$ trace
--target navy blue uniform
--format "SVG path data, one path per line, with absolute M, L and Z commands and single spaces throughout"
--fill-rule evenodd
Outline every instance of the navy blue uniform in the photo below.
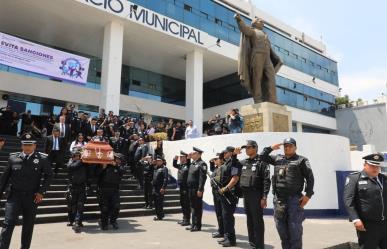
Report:
M 152 199 L 153 188 L 152 183 L 154 171 L 154 165 L 147 161 L 140 161 L 141 165 L 142 164 L 144 179 L 144 193 L 145 207 L 148 208 L 152 208 L 153 206 L 153 197 Z
M 272 182 L 273 186 L 274 202 L 274 216 L 278 233 L 281 239 L 282 247 L 285 249 L 302 249 L 302 240 L 303 228 L 302 223 L 305 218 L 304 213 L 304 209 L 300 207 L 300 202 L 299 200 L 302 196 L 303 189 L 310 199 L 314 193 L 313 191 L 314 183 L 314 176 L 308 159 L 296 154 L 289 158 L 287 158 L 283 155 L 268 155 L 274 150 L 270 147 L 265 147 L 261 154 L 260 158 L 265 162 L 274 166 L 274 173 Z
M 52 175 L 52 171 L 46 154 L 35 152 L 28 156 L 23 153 L 14 153 L 10 155 L 7 166 L 0 180 L 0 196 L 8 185 L 9 193 L 5 208 L 5 216 L 4 225 L 0 235 L 0 249 L 8 249 L 9 247 L 13 231 L 20 214 L 23 216 L 23 221 L 21 245 L 21 249 L 26 249 L 30 248 L 36 214 L 37 205 L 34 201 L 36 193 L 45 194 L 50 182 Z
M 164 217 L 163 204 L 164 206 L 164 194 L 160 193 L 160 190 L 163 189 L 165 190 L 167 186 L 168 180 L 168 170 L 164 165 L 162 166 L 157 168 L 154 172 L 152 184 L 153 184 L 153 196 L 155 207 L 156 215 L 159 220 L 163 219 Z
M 186 161 L 188 162 L 184 164 L 179 164 L 178 165 L 177 160 L 173 160 L 173 167 L 177 169 L 178 169 L 178 177 L 177 181 L 179 186 L 180 198 L 180 203 L 182 208 L 183 216 L 183 223 L 187 224 L 190 223 L 191 213 L 190 201 L 189 198 L 187 181 L 190 164 L 190 160 Z

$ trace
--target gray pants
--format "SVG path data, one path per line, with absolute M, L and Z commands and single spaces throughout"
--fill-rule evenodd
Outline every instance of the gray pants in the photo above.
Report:
M 276 225 L 277 230 L 281 240 L 282 248 L 285 249 L 302 249 L 302 242 L 303 228 L 302 223 L 305 218 L 304 213 L 304 209 L 300 207 L 300 203 L 299 200 L 301 196 L 294 196 L 281 199 L 274 197 L 274 217 Z
M 251 58 L 251 76 L 253 88 L 252 93 L 255 103 L 264 102 L 268 102 L 277 103 L 276 89 L 275 76 L 275 72 L 274 67 L 270 59 L 270 54 L 266 53 L 254 53 Z

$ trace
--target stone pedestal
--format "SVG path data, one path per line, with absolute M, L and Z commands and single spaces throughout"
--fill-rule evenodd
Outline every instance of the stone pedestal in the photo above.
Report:
M 285 106 L 280 105 L 268 102 L 264 102 L 257 104 L 242 106 L 240 112 L 244 119 L 244 127 L 243 132 L 247 133 L 250 132 L 292 132 L 292 121 L 291 112 L 287 110 Z

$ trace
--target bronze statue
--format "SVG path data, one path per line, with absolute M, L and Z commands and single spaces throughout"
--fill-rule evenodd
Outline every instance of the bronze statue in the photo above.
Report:
M 233 17 L 236 19 L 241 35 L 240 49 L 238 61 L 238 74 L 240 77 L 241 83 L 254 98 L 254 103 L 268 102 L 277 103 L 276 88 L 275 76 L 282 65 L 282 61 L 275 53 L 272 49 L 267 35 L 263 31 L 264 23 L 262 19 L 256 18 L 252 21 L 252 25 L 248 26 L 244 23 L 239 14 L 237 14 Z

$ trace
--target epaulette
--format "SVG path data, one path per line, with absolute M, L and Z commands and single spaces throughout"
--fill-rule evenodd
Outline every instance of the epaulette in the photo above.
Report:
M 357 172 L 353 172 L 349 174 L 351 175 L 360 174 L 362 172 L 358 171 Z
M 48 157 L 48 154 L 42 153 L 43 152 L 38 152 L 41 156 L 46 157 Z
M 18 156 L 22 153 L 20 152 L 12 152 L 14 153 L 10 153 L 9 156 Z

